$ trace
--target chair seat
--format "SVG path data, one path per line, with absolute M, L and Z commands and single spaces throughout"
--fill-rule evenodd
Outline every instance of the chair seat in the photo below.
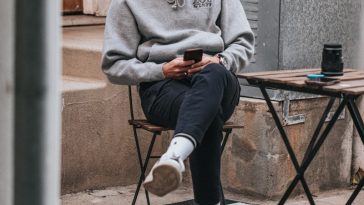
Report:
M 172 129 L 150 123 L 150 122 L 144 119 L 140 119 L 138 120 L 129 120 L 129 124 L 138 127 L 136 128 L 141 128 L 148 131 L 153 132 L 160 132 L 165 131 L 172 130 Z
M 237 124 L 233 122 L 228 122 L 230 121 L 226 122 L 225 123 L 223 127 L 223 131 L 227 131 L 229 129 L 241 129 L 245 127 L 242 125 Z
M 169 128 L 161 126 L 151 123 L 148 121 L 144 119 L 141 119 L 137 120 L 130 120 L 128 121 L 130 125 L 132 125 L 138 128 L 141 128 L 148 131 L 153 132 L 160 132 L 164 131 L 173 130 L 172 128 Z M 236 124 L 232 122 L 226 122 L 223 127 L 223 131 L 227 131 L 230 129 L 240 129 L 244 127 L 244 126 Z

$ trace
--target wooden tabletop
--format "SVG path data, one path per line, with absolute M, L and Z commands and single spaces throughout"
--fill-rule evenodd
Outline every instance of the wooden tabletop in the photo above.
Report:
M 338 93 L 354 95 L 359 95 L 364 94 L 364 72 L 353 70 L 355 69 L 344 69 L 344 76 L 337 76 L 333 77 L 341 80 L 340 83 L 328 86 L 324 86 L 320 87 L 306 84 L 305 81 L 307 79 L 306 75 L 311 74 L 320 73 L 321 69 L 300 69 L 296 70 L 286 70 L 276 71 L 258 72 L 239 74 L 238 75 L 239 78 L 247 79 L 249 83 L 254 84 L 264 83 L 274 85 L 283 85 L 287 87 L 298 88 L 309 88 L 313 90 L 324 91 L 334 93 Z

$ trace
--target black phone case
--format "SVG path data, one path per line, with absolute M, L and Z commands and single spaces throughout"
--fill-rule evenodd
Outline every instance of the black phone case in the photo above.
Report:
M 339 83 L 341 81 L 338 79 L 333 79 L 329 81 L 323 82 L 324 81 L 315 80 L 311 80 L 307 79 L 306 81 L 305 79 L 305 83 L 310 85 L 321 86 L 327 86 Z
M 197 49 L 189 49 L 184 52 L 184 61 L 193 60 L 196 62 L 194 63 L 201 61 L 202 59 L 203 54 L 203 50 L 199 48 L 195 48 Z

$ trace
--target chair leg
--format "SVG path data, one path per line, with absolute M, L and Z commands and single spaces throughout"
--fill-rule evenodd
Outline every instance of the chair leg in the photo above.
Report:
M 157 135 L 157 133 L 153 133 L 153 136 L 150 144 L 148 150 L 146 158 L 144 163 L 142 162 L 141 172 L 138 183 L 137 188 L 135 192 L 134 197 L 132 203 L 132 205 L 135 205 L 137 199 L 142 183 L 143 182 L 145 178 L 145 174 L 150 158 L 154 145 Z M 141 155 L 140 150 L 138 137 L 136 135 L 136 141 L 138 154 L 140 157 L 141 159 Z M 145 189 L 146 194 L 147 204 L 150 205 L 150 201 L 148 192 Z
M 230 135 L 232 131 L 232 129 L 228 129 L 226 132 L 225 136 L 223 138 L 221 146 L 221 158 L 223 153 L 223 152 Z M 221 181 L 220 179 L 220 189 L 222 202 L 221 205 L 226 205 L 224 193 L 223 188 Z
M 133 126 L 134 139 L 137 150 L 139 164 L 140 168 L 140 173 L 143 169 L 143 160 L 142 155 L 140 150 L 139 141 L 137 130 L 137 127 L 135 126 Z M 146 189 L 145 191 L 145 196 L 147 197 L 147 201 L 149 201 L 149 195 Z M 134 196 L 135 197 L 137 198 L 139 193 L 139 189 Z
M 141 150 L 140 148 L 138 135 L 137 131 L 137 127 L 135 126 L 133 126 L 133 130 L 134 138 L 136 144 L 138 159 L 141 172 L 142 172 L 143 168 L 143 162 L 141 154 Z M 133 201 L 135 200 L 136 201 L 136 199 L 139 193 L 139 191 L 138 189 L 136 193 L 135 193 Z M 145 189 L 146 198 L 147 196 L 147 201 L 149 201 L 149 195 L 147 191 Z M 135 204 L 135 202 L 132 203 Z
M 221 155 L 222 155 L 227 142 L 229 138 L 230 133 L 231 135 L 232 129 L 228 129 L 226 132 L 225 137 L 224 135 L 223 140 L 221 146 Z

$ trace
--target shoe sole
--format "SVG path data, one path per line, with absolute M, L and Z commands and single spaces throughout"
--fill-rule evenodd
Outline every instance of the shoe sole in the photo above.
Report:
M 148 191 L 160 197 L 161 197 L 177 189 L 180 183 L 181 179 L 181 177 L 178 171 L 174 166 L 168 165 L 160 165 L 154 169 L 152 174 L 153 178 L 152 180 L 148 182 L 144 182 L 144 188 Z

